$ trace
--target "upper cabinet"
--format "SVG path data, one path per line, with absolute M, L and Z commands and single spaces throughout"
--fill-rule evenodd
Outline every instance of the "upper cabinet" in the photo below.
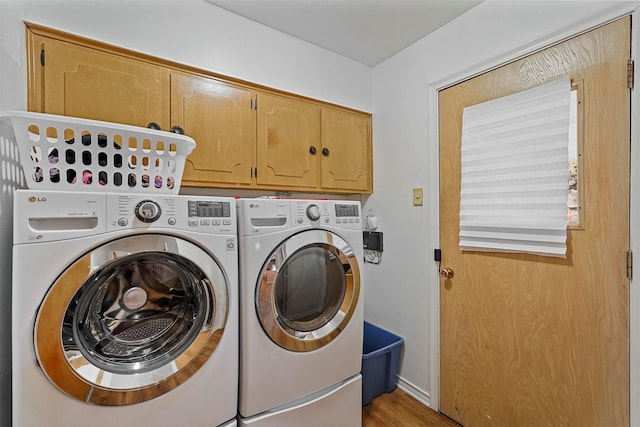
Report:
M 165 68 L 65 42 L 43 37 L 37 37 L 31 43 L 30 62 L 34 76 L 28 81 L 31 84 L 29 106 L 32 111 L 42 112 L 128 124 L 138 126 L 145 126 L 152 121 L 158 122 L 162 126 L 169 124 L 169 71 Z
M 328 190 L 346 190 L 366 193 L 371 191 L 371 161 L 372 157 L 371 144 L 371 122 L 370 117 L 341 110 L 328 108 L 323 108 L 321 115 L 321 133 L 322 137 L 321 150 L 321 187 Z
M 171 123 L 181 127 L 185 134 L 196 140 L 196 148 L 186 160 L 182 185 L 190 186 L 225 186 L 242 187 L 251 186 L 255 161 L 255 139 L 256 117 L 254 107 L 255 91 L 211 78 L 179 72 L 171 72 Z
M 257 184 L 262 185 L 315 191 L 336 192 L 358 192 L 367 193 L 371 191 L 371 123 L 370 116 L 302 101 L 289 97 L 259 93 L 257 107 L 258 121 L 257 144 Z
M 298 188 L 308 190 L 315 190 L 318 185 L 318 174 L 319 166 L 317 156 L 320 143 L 320 109 L 317 105 L 282 96 L 261 93 L 258 95 L 257 110 L 258 115 L 257 144 L 256 183 L 262 186 L 273 186 L 281 188 Z
M 271 190 L 287 192 L 372 193 L 371 115 L 354 110 L 232 79 L 30 24 L 27 31 L 28 63 L 28 106 L 31 111 L 72 116 L 143 126 L 155 121 L 165 131 L 177 126 L 196 141 L 196 149 L 187 157 L 182 182 L 182 186 Z

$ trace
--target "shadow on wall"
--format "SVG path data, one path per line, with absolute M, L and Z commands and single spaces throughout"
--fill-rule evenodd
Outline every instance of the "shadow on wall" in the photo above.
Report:
M 0 258 L 0 285 L 0 331 L 0 396 L 11 396 L 11 291 L 13 224 L 13 195 L 16 189 L 26 188 L 24 176 L 19 160 L 18 149 L 12 127 L 0 122 Z M 11 399 L 1 399 L 0 404 L 0 426 L 11 425 Z

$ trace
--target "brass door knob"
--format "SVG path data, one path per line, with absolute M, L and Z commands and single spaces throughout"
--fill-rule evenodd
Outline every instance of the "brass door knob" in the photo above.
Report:
M 441 278 L 442 277 L 448 279 L 452 278 L 454 275 L 454 271 L 450 268 L 445 268 L 440 271 Z

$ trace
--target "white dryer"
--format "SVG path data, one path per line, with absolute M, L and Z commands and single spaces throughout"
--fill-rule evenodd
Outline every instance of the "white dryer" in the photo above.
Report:
M 361 375 L 363 320 L 363 293 L 361 281 L 363 250 L 360 202 L 352 201 L 267 199 L 239 199 L 238 203 L 240 259 L 240 337 L 241 360 L 240 365 L 239 424 L 249 426 L 292 426 L 361 425 Z
M 12 304 L 12 392 L 13 423 L 17 426 L 161 426 L 213 426 L 234 421 L 237 413 L 238 355 L 238 269 L 236 204 L 234 199 L 196 196 L 89 193 L 20 190 L 15 193 Z

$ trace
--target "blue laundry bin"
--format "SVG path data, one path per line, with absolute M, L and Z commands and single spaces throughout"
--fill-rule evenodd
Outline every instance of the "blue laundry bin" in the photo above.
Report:
M 362 366 L 361 370 L 362 380 L 362 402 L 363 406 L 368 405 L 377 396 L 384 392 L 389 393 L 396 387 L 400 353 L 401 348 L 404 342 L 403 338 L 369 323 L 364 321 L 363 347 Z

